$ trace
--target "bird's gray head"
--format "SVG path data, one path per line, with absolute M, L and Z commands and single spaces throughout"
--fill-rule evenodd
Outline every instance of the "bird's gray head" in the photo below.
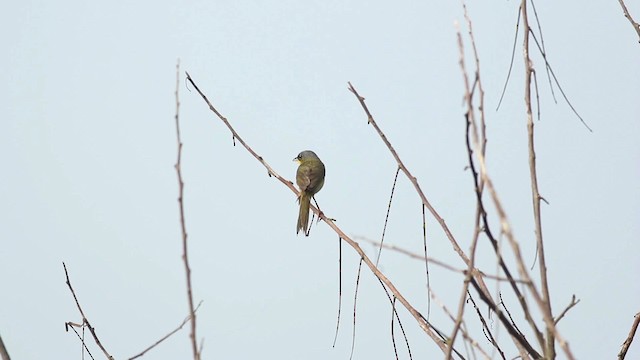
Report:
M 318 157 L 314 152 L 309 150 L 305 150 L 305 151 L 300 152 L 296 158 L 293 160 L 303 161 L 301 160 L 310 159 L 314 159 L 312 158 L 318 159 Z

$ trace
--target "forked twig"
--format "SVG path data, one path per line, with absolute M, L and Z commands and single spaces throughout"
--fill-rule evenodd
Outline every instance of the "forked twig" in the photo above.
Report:
M 580 302 L 579 298 L 578 301 L 575 296 L 576 295 L 572 295 L 572 297 L 571 302 L 567 306 L 555 319 L 555 324 L 559 324 L 557 323 L 565 316 L 567 312 Z
M 167 339 L 182 329 L 186 323 L 192 319 L 191 315 L 189 315 L 173 330 L 142 351 L 133 357 L 129 358 L 129 360 L 133 360 L 141 357 Z M 194 310 L 196 313 L 202 303 L 201 300 Z
M 110 355 L 102 344 L 97 335 L 94 327 L 90 323 L 85 314 L 81 306 L 74 290 L 71 284 L 66 266 L 66 265 L 63 261 L 63 266 L 65 274 L 66 283 L 71 292 L 74 299 L 77 307 L 82 317 L 82 324 L 80 324 L 69 322 L 65 323 L 67 327 L 81 327 L 86 326 L 89 330 L 95 342 L 109 360 L 113 360 L 113 357 Z

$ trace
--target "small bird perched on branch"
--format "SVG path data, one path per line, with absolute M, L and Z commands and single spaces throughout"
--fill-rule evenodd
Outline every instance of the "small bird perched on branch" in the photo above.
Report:
M 313 151 L 307 150 L 299 153 L 297 157 L 293 159 L 299 164 L 296 175 L 296 182 L 300 190 L 300 195 L 298 199 L 300 204 L 299 214 L 296 234 L 302 229 L 307 236 L 310 205 L 311 198 L 323 187 L 325 176 L 325 167 L 323 163 Z

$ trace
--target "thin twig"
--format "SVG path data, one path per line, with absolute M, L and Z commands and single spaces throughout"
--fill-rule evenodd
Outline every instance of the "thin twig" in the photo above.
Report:
M 138 354 L 130 358 L 129 359 L 129 360 L 133 360 L 138 358 L 141 357 L 167 339 L 182 329 L 186 323 L 190 321 L 192 319 L 191 315 L 189 315 L 182 321 L 180 325 L 179 325 L 173 330 L 161 338 Z M 197 311 L 202 303 L 202 301 L 200 301 L 200 302 L 196 307 L 194 311 L 197 312 Z
M 634 321 L 631 328 L 629 333 L 622 345 L 622 347 L 618 355 L 618 360 L 623 360 L 626 356 L 628 350 L 635 336 L 637 330 L 640 323 L 640 312 L 634 316 Z
M 382 250 L 382 246 L 384 242 L 384 239 L 387 227 L 389 216 L 391 208 L 393 197 L 395 190 L 399 173 L 401 169 L 398 167 L 396 172 L 395 175 L 392 187 L 385 219 L 380 243 L 380 247 L 377 255 L 375 264 L 378 266 Z
M 587 124 L 580 114 L 577 111 L 573 105 L 568 98 L 557 77 L 547 58 L 546 52 L 544 53 L 541 45 L 536 36 L 534 32 L 529 31 L 529 33 L 533 39 L 545 62 L 545 66 L 547 66 L 549 71 L 551 74 L 559 90 L 565 101 L 572 111 L 585 127 L 591 132 L 594 132 Z
M 358 270 L 357 275 L 354 295 L 353 318 L 352 342 L 351 347 L 350 360 L 353 358 L 354 348 L 355 348 L 356 328 L 356 313 L 357 305 L 358 291 L 360 280 L 363 259 L 361 258 L 359 262 Z
M 383 244 L 382 247 L 386 249 L 400 253 L 416 260 L 425 261 L 424 255 L 414 253 L 401 247 L 391 244 Z M 465 275 L 468 273 L 468 269 L 459 269 L 444 262 L 431 257 L 427 257 L 426 260 L 430 263 L 441 267 L 450 271 Z M 512 281 L 505 277 L 485 273 L 476 268 L 472 272 L 474 276 L 500 281 Z M 380 242 L 361 236 L 354 236 L 353 239 L 359 241 L 363 241 L 371 244 L 377 248 L 380 246 Z M 527 283 L 525 281 L 518 279 L 513 279 L 516 283 L 525 284 Z
M 494 313 L 496 313 L 499 319 L 502 324 L 513 338 L 518 340 L 518 343 L 522 345 L 531 356 L 536 359 L 540 359 L 541 355 L 534 349 L 526 339 L 526 337 L 512 325 L 510 321 L 504 314 L 500 308 L 489 298 L 481 291 L 476 282 L 475 279 L 471 279 L 470 283 L 478 293 L 483 302 L 489 306 Z
M 630 14 L 623 0 L 619 0 L 619 2 L 623 10 L 624 14 L 624 15 L 629 21 L 637 33 L 640 39 L 640 24 L 633 19 Z
M 84 358 L 84 352 L 85 350 L 92 360 L 94 358 L 86 344 L 84 340 L 85 328 L 84 324 L 78 324 L 70 322 L 66 322 L 68 323 L 65 323 L 65 331 L 67 331 L 68 333 L 69 328 L 73 331 L 81 342 L 82 355 L 81 356 L 83 360 Z M 82 335 L 81 335 L 77 332 L 76 327 L 81 328 L 82 328 Z
M 393 314 L 395 314 L 395 317 L 398 323 L 404 338 L 410 360 L 412 360 L 412 354 L 408 339 L 403 325 L 396 308 L 395 305 L 396 296 L 393 296 L 393 301 L 389 292 L 382 281 L 378 278 L 378 280 L 384 291 L 388 299 L 391 303 L 392 304 Z M 394 349 L 395 347 L 395 339 L 394 341 Z M 393 328 L 392 330 L 392 335 L 393 333 Z
M 177 160 L 175 166 L 178 181 L 179 191 L 178 198 L 183 252 L 182 257 L 185 269 L 189 312 L 192 320 L 190 326 L 191 330 L 189 336 L 191 341 L 193 356 L 194 360 L 200 360 L 200 355 L 197 344 L 196 327 L 196 317 L 193 299 L 193 295 L 191 279 L 191 270 L 188 257 L 188 237 L 185 220 L 184 209 L 184 184 L 181 171 L 181 161 L 183 144 L 181 140 L 180 132 L 179 113 L 179 108 L 180 104 L 178 91 L 180 82 L 179 60 L 176 66 L 176 89 L 175 93 L 176 105 L 175 121 L 177 142 Z
M 430 317 L 431 303 L 431 295 L 430 297 L 431 291 L 430 281 L 429 266 L 429 261 L 425 260 L 428 258 L 427 235 L 427 231 L 426 218 L 425 207 L 423 203 L 421 207 L 422 211 L 422 227 L 423 243 L 425 271 L 427 292 L 427 319 L 431 318 Z
M 518 13 L 515 32 L 511 55 L 508 72 L 497 107 L 496 106 L 496 111 L 499 110 L 504 97 L 511 74 L 515 58 L 515 54 L 517 43 L 517 39 L 519 32 L 520 17 L 521 15 L 520 9 L 518 9 Z
M 400 360 L 399 359 L 395 338 L 394 331 L 395 318 L 396 316 L 395 303 L 396 299 L 397 298 L 393 297 L 392 306 L 392 312 L 390 330 L 391 328 L 391 335 L 392 343 L 396 360 Z
M 492 333 L 491 329 L 487 323 L 478 306 L 472 296 L 470 292 L 468 293 L 469 299 L 472 305 L 475 310 L 478 317 L 482 325 L 483 331 L 487 340 L 492 344 L 495 350 L 499 352 L 502 359 L 505 360 L 505 355 L 503 351 L 500 347 Z
M 82 325 L 78 326 L 78 324 L 67 322 L 66 325 L 72 327 L 76 327 L 87 326 L 94 340 L 98 346 L 103 352 L 107 359 L 113 360 L 113 357 L 110 355 L 102 344 L 97 335 L 94 327 L 90 323 L 81 307 L 75 292 L 71 284 L 66 266 L 66 265 L 63 261 L 63 266 L 65 273 L 66 283 L 72 294 L 75 301 L 77 307 L 82 317 Z
M 535 1 L 531 0 L 532 9 L 533 9 L 539 34 L 540 34 L 541 45 L 541 53 L 546 57 L 546 50 L 544 42 L 544 39 L 542 31 L 541 24 L 535 5 Z M 548 64 L 545 67 L 550 88 L 553 100 L 557 105 L 557 101 L 551 78 L 550 71 L 550 67 Z M 539 107 L 539 101 L 538 104 L 538 120 L 540 119 L 539 112 L 540 112 Z M 538 93 L 537 89 L 535 93 Z
M 336 329 L 333 343 L 332 347 L 336 347 L 335 346 L 337 339 L 340 321 L 341 311 L 342 288 L 342 240 L 339 236 L 339 255 L 338 259 L 339 267 L 339 301 L 338 305 L 337 318 Z
M 565 316 L 568 311 L 580 302 L 579 298 L 577 301 L 575 295 L 572 295 L 572 298 L 570 303 L 554 320 L 555 324 L 559 324 L 557 323 Z
M 463 337 L 463 339 L 471 345 L 472 349 L 477 349 L 487 360 L 491 358 L 487 352 L 482 348 L 481 348 L 479 343 L 474 339 L 468 333 L 466 329 L 464 320 L 463 319 L 460 331 Z M 451 312 L 447 307 L 438 297 L 433 291 L 431 295 L 434 301 L 443 311 L 451 321 L 455 323 L 456 320 Z

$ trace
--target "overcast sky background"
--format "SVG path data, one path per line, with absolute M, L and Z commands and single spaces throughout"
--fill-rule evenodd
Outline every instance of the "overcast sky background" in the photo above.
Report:
M 0 16 L 0 36 L 5 55 L 0 57 L 0 157 L 4 170 L 0 180 L 0 284 L 0 334 L 13 359 L 81 359 L 80 343 L 73 333 L 64 331 L 65 321 L 82 321 L 64 281 L 63 260 L 86 313 L 107 349 L 118 359 L 131 357 L 174 328 L 188 314 L 177 202 L 175 123 L 175 67 L 177 59 L 246 141 L 279 173 L 293 181 L 296 165 L 290 160 L 302 150 L 313 149 L 328 167 L 325 188 L 316 196 L 325 212 L 348 234 L 379 239 L 396 165 L 346 85 L 350 80 L 364 97 L 380 125 L 464 249 L 470 247 L 475 205 L 464 145 L 463 84 L 458 63 L 455 21 L 463 22 L 462 6 L 456 1 L 290 1 L 238 1 L 139 2 L 25 1 L 6 3 Z M 554 312 L 558 314 L 575 294 L 580 302 L 558 325 L 577 358 L 608 359 L 615 357 L 640 307 L 640 145 L 640 44 L 617 1 L 571 1 L 537 4 L 550 62 L 573 104 L 594 131 L 587 131 L 556 91 L 558 105 L 553 102 L 540 56 L 533 56 L 540 92 L 541 120 L 536 122 L 540 191 L 550 205 L 543 205 L 543 223 Z M 198 336 L 204 339 L 204 359 L 348 359 L 351 347 L 353 293 L 359 257 L 343 246 L 343 308 L 337 346 L 332 349 L 338 301 L 338 237 L 324 224 L 315 225 L 309 238 L 295 237 L 296 198 L 231 138 L 230 134 L 181 76 L 180 87 L 186 213 L 195 299 L 204 301 L 198 315 Z M 495 111 L 509 65 L 518 8 L 517 1 L 469 3 L 481 63 L 488 127 L 488 166 L 529 266 L 535 250 L 527 158 L 521 37 L 518 42 L 513 73 L 500 111 Z M 354 359 L 393 359 L 389 327 L 391 312 L 386 296 L 371 273 L 363 268 L 359 293 Z M 407 178 L 399 178 L 385 241 L 418 252 L 422 249 L 420 201 Z M 419 310 L 427 313 L 423 263 L 386 251 L 381 258 L 381 268 Z M 453 309 L 462 287 L 462 276 L 432 266 L 430 280 L 436 294 Z M 441 352 L 403 309 L 401 313 L 414 358 L 441 358 Z M 427 219 L 430 255 L 462 269 L 463 265 L 431 215 Z M 191 358 L 187 327 L 143 358 L 150 359 Z M 479 247 L 479 263 L 487 273 L 497 272 L 486 241 Z M 449 333 L 451 324 L 432 303 L 431 320 Z M 640 345 L 635 341 L 627 358 L 640 358 Z M 640 7 L 629 0 L 630 12 L 640 19 Z M 497 335 L 503 344 L 511 343 L 503 330 Z M 409 358 L 401 345 L 400 358 Z M 479 335 L 485 350 L 491 346 Z M 362 245 L 373 257 L 373 247 Z M 93 356 L 103 358 L 94 346 Z

